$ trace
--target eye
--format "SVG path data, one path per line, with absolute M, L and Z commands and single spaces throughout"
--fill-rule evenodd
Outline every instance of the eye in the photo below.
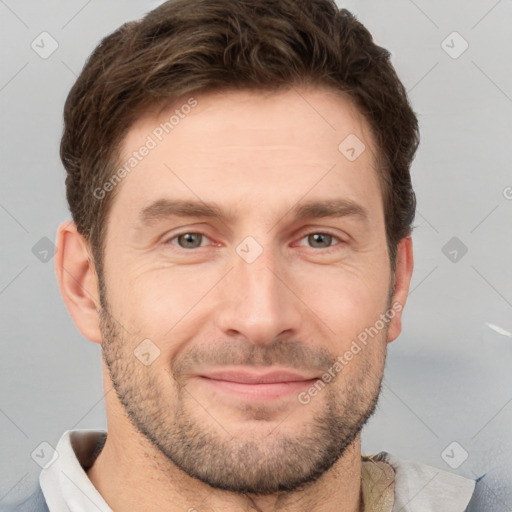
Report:
M 312 244 L 309 246 L 313 248 L 325 249 L 336 248 L 332 244 L 333 240 L 336 240 L 340 242 L 344 242 L 340 238 L 336 236 L 329 233 L 321 232 L 313 232 L 304 236 L 301 240 L 307 239 L 308 244 Z
M 196 249 L 202 247 L 204 240 L 210 240 L 207 236 L 202 233 L 196 232 L 186 232 L 184 233 L 178 234 L 167 240 L 166 243 L 177 246 L 182 249 Z M 340 238 L 332 234 L 324 232 L 313 232 L 303 236 L 300 241 L 307 239 L 307 242 L 310 248 L 317 249 L 325 249 L 328 253 L 330 249 L 335 250 L 337 249 L 337 244 L 333 245 L 333 241 L 344 243 Z
M 192 232 L 185 232 L 187 233 L 178 234 L 166 241 L 166 243 L 170 243 L 179 247 L 183 249 L 195 249 L 202 246 L 201 242 L 202 242 L 204 238 L 208 238 L 204 234 L 200 233 Z M 177 240 L 177 244 L 172 243 L 175 240 Z

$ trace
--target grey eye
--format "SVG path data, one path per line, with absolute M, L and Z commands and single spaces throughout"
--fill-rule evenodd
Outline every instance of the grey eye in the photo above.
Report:
M 325 233 L 314 233 L 308 235 L 308 243 L 311 243 L 312 247 L 326 248 L 330 246 L 332 242 L 333 236 L 329 234 Z
M 176 237 L 179 246 L 186 249 L 191 249 L 195 248 L 200 247 L 203 235 L 199 233 L 184 233 Z

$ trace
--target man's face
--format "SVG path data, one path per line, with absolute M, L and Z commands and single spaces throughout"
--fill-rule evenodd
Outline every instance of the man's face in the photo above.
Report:
M 390 308 L 390 266 L 387 253 L 382 199 L 374 163 L 374 143 L 363 119 L 348 101 L 319 90 L 293 90 L 273 95 L 245 91 L 196 96 L 197 104 L 167 135 L 157 128 L 180 107 L 145 116 L 133 126 L 123 144 L 126 160 L 151 138 L 157 143 L 120 184 L 109 218 L 104 261 L 104 309 L 101 316 L 104 356 L 116 391 L 133 425 L 169 460 L 188 474 L 218 488 L 261 495 L 294 489 L 314 481 L 333 465 L 355 439 L 376 407 L 384 368 L 388 325 L 362 343 L 356 337 Z M 297 209 L 307 203 L 340 200 L 356 202 L 367 214 L 320 216 L 318 211 L 297 217 Z M 175 200 L 215 205 L 226 217 L 185 214 L 164 204 Z M 261 376 L 274 369 L 295 372 L 294 382 L 262 383 Z M 366 147 L 358 158 L 340 142 L 353 133 Z M 321 387 L 317 381 L 330 369 L 334 378 Z M 243 375 L 214 373 L 238 370 Z M 344 354 L 352 349 L 353 357 L 348 360 Z M 361 349 L 355 354 L 354 339 Z

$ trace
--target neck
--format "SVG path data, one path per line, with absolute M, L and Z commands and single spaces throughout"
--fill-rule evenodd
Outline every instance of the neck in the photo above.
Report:
M 307 510 L 311 512 L 358 512 L 363 509 L 361 494 L 361 450 L 359 434 L 349 446 L 341 458 L 316 481 L 297 491 L 264 496 L 256 496 L 215 489 L 183 472 L 167 458 L 144 436 L 135 429 L 127 417 L 122 406 L 118 401 L 115 391 L 111 390 L 106 396 L 107 408 L 107 439 L 101 452 L 87 472 L 89 478 L 111 509 L 117 512 L 126 512 L 134 510 L 161 510 L 167 512 L 197 511 L 202 512 L 222 510 L 226 512 L 252 511 L 297 512 Z

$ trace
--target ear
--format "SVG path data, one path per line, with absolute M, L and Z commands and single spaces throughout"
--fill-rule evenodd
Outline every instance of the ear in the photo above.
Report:
M 93 342 L 101 344 L 101 331 L 99 325 L 99 312 L 100 308 L 98 280 L 88 242 L 78 231 L 74 222 L 65 222 L 59 226 L 57 237 L 57 249 L 55 257 L 55 269 L 61 294 L 74 322 L 81 334 Z
M 394 292 L 391 301 L 391 308 L 395 313 L 394 317 L 390 320 L 387 338 L 388 343 L 393 341 L 399 336 L 402 327 L 401 323 L 402 315 L 408 295 L 410 282 L 413 270 L 413 252 L 411 236 L 407 236 L 400 241 L 397 248 L 397 263 L 394 280 Z

